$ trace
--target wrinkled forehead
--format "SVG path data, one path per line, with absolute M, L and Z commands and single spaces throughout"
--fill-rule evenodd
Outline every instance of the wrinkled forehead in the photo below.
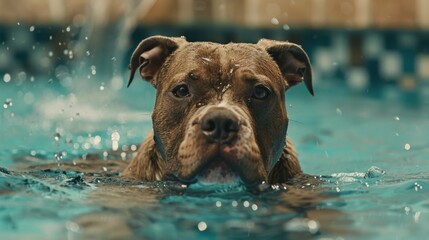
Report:
M 281 75 L 280 71 L 275 63 L 267 52 L 253 44 L 236 44 L 232 43 L 224 45 L 220 44 L 204 42 L 197 42 L 195 43 L 190 43 L 178 49 L 168 61 L 164 74 L 170 77 L 174 74 L 181 73 L 195 73 L 201 75 L 208 75 L 201 77 L 210 78 L 224 78 L 226 75 L 231 74 L 238 69 L 256 74 L 262 74 L 271 79 L 279 79 Z

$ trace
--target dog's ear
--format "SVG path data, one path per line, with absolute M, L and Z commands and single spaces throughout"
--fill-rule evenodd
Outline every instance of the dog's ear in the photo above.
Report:
M 311 95 L 314 95 L 312 83 L 312 73 L 310 61 L 308 56 L 301 46 L 288 42 L 275 41 L 275 40 L 262 39 L 256 44 L 265 49 L 278 65 L 284 78 L 285 78 L 287 82 L 290 87 L 295 85 L 303 81 Z
M 140 73 L 143 79 L 151 82 L 154 84 L 151 80 L 155 77 L 158 71 L 168 57 L 177 49 L 186 42 L 185 37 L 178 38 L 159 36 L 154 36 L 145 39 L 141 41 L 132 54 L 129 66 L 131 71 L 129 77 L 128 88 L 131 83 L 134 77 L 135 71 L 139 68 Z

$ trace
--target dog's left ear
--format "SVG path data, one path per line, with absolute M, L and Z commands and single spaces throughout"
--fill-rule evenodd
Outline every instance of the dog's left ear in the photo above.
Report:
M 312 83 L 312 73 L 310 61 L 308 56 L 301 46 L 289 42 L 285 42 L 266 39 L 262 39 L 256 44 L 265 49 L 278 65 L 280 69 L 283 76 L 287 82 L 290 87 L 295 85 L 303 81 L 311 95 L 315 95 L 314 94 Z
M 154 85 L 157 85 L 151 80 L 153 80 L 161 67 L 169 56 L 182 45 L 186 43 L 185 37 L 178 38 L 174 37 L 154 36 L 145 39 L 141 41 L 132 54 L 129 66 L 130 70 L 131 70 L 129 80 L 127 87 L 131 84 L 136 70 L 140 68 L 140 74 L 142 78 L 150 82 Z

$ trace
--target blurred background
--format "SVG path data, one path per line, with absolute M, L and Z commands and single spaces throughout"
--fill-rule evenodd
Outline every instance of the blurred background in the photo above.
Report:
M 19 85 L 29 82 L 46 81 L 68 89 L 77 84 L 76 79 L 82 80 L 99 81 L 100 89 L 109 86 L 116 91 L 123 88 L 128 69 L 128 60 L 134 47 L 144 38 L 156 34 L 171 36 L 186 36 L 188 41 L 243 42 L 255 43 L 262 37 L 281 40 L 288 40 L 302 45 L 312 60 L 315 84 L 333 83 L 343 85 L 357 93 L 362 93 L 372 97 L 396 100 L 413 107 L 429 104 L 429 30 L 429 0 L 395 0 L 391 1 L 377 0 L 225 0 L 147 0 L 143 1 L 131 0 L 40 0 L 36 1 L 20 0 L 0 0 L 0 85 L 7 84 Z
M 327 79 L 346 85 L 355 91 L 371 95 L 395 98 L 414 107 L 428 103 L 429 87 L 429 1 L 421 0 L 270 0 L 263 1 L 255 0 L 148 0 L 144 1 L 128 0 L 40 0 L 36 1 L 14 0 L 0 0 L 0 75 L 3 84 L 11 82 L 18 85 L 27 82 L 46 80 L 69 87 L 77 73 L 89 79 L 96 73 L 112 79 L 108 81 L 115 89 L 124 87 L 123 78 L 131 51 L 141 39 L 156 34 L 172 36 L 186 36 L 188 41 L 243 42 L 255 42 L 262 37 L 281 40 L 288 40 L 302 45 L 311 58 L 316 82 Z

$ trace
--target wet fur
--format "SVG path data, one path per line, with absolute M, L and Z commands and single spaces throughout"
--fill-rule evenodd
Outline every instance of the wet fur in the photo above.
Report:
M 151 131 L 140 147 L 136 156 L 123 172 L 122 176 L 129 178 L 148 181 L 158 181 L 163 179 L 164 171 L 163 173 L 164 162 L 156 150 L 155 143 L 153 139 L 153 131 Z M 287 143 L 283 150 L 281 157 L 277 162 L 271 171 L 268 176 L 268 182 L 273 184 L 276 183 L 282 183 L 286 182 L 290 179 L 301 175 L 302 171 L 298 159 L 297 153 L 293 144 L 288 137 L 287 139 L 286 137 Z

